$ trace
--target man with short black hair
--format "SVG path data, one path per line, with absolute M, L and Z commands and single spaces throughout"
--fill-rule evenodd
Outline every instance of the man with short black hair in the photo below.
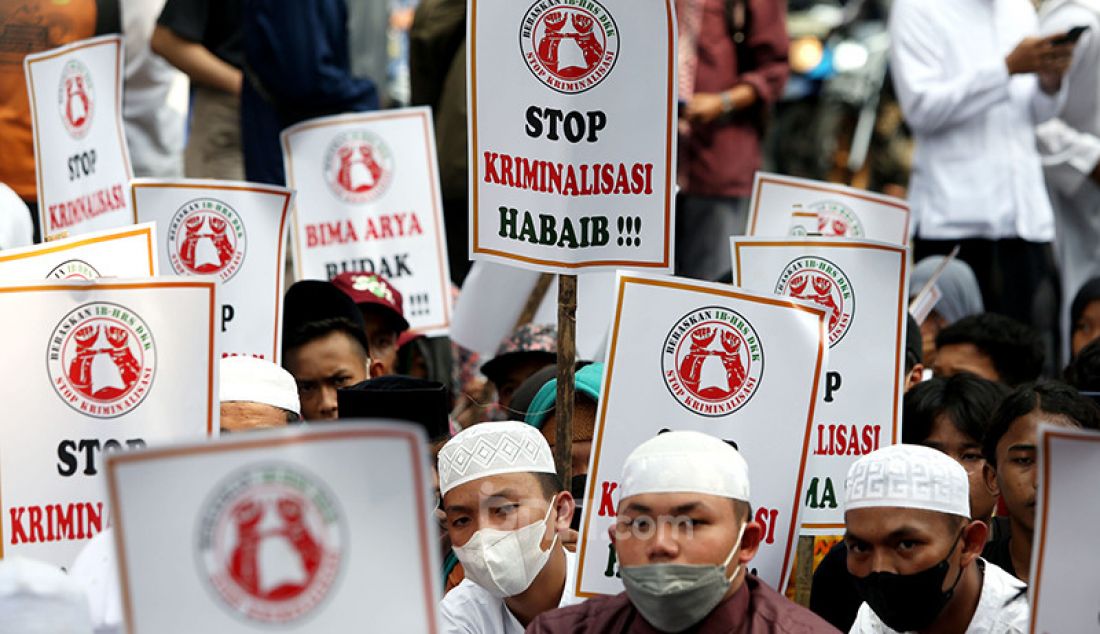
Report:
M 938 376 L 949 376 L 962 372 L 969 372 L 983 378 L 1005 384 L 1012 387 L 1037 379 L 1042 371 L 1044 356 L 1042 344 L 1036 332 L 1030 327 L 1008 317 L 993 313 L 985 313 L 964 318 L 941 331 L 936 339 L 937 354 L 933 371 Z

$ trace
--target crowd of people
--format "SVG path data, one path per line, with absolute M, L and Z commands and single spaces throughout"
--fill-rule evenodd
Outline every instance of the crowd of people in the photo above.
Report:
M 623 593 L 584 600 L 576 595 L 577 546 L 604 372 L 600 358 L 576 362 L 570 481 L 561 481 L 553 456 L 558 437 L 558 337 L 553 323 L 519 322 L 491 358 L 410 329 L 400 284 L 366 271 L 291 283 L 283 297 L 282 364 L 242 357 L 223 358 L 219 367 L 222 435 L 347 419 L 397 419 L 423 426 L 432 448 L 441 568 L 440 630 L 448 634 L 584 632 L 1027 632 L 1036 500 L 1039 425 L 1100 430 L 1100 16 L 1094 0 L 1006 0 L 894 0 L 890 8 L 891 76 L 916 149 L 908 192 L 913 221 L 912 297 L 933 280 L 941 297 L 920 323 L 909 319 L 900 444 L 879 449 L 853 462 L 844 487 L 845 534 L 815 569 L 807 607 L 797 604 L 750 570 L 765 530 L 754 517 L 748 465 L 735 446 L 699 432 L 669 430 L 634 448 L 623 468 L 611 541 Z M 279 130 L 316 116 L 413 104 L 433 106 L 449 261 L 456 294 L 468 271 L 465 0 L 405 2 L 314 0 L 278 3 L 261 0 L 28 0 L 0 6 L 0 250 L 39 240 L 34 157 L 22 57 L 98 34 L 122 32 L 126 41 L 124 116 L 134 171 L 139 176 L 224 178 L 284 184 Z M 767 111 L 781 98 L 788 71 L 786 9 L 776 0 L 677 0 L 679 128 L 676 274 L 714 281 L 730 279 L 728 236 L 744 233 L 752 176 L 761 166 Z M 123 628 L 117 564 L 108 530 L 91 540 L 68 571 L 16 557 L 0 562 L 0 632 L 114 632 Z

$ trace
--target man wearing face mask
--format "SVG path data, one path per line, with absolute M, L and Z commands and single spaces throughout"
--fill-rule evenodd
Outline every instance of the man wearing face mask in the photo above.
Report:
M 444 634 L 519 634 L 540 613 L 579 601 L 572 592 L 576 563 L 575 555 L 564 550 L 560 536 L 568 530 L 574 509 L 573 496 L 562 488 L 548 444 L 536 428 L 516 421 L 483 423 L 460 432 L 439 451 L 438 470 L 447 530 L 455 553 L 466 574 L 462 583 L 446 594 L 440 605 Z
M 761 525 L 752 520 L 747 463 L 734 447 L 712 436 L 692 431 L 665 432 L 643 443 L 628 456 L 622 474 L 616 524 L 610 531 L 626 592 L 551 612 L 536 619 L 527 632 L 536 634 L 595 633 L 653 634 L 689 631 L 703 633 L 750 632 L 754 634 L 772 632 L 824 633 L 837 631 L 808 610 L 789 601 L 748 572 L 748 564 L 755 555 L 765 532 Z
M 989 528 L 983 522 L 970 519 L 969 483 L 965 469 L 946 454 L 924 446 L 895 445 L 870 453 L 852 464 L 847 477 L 845 517 L 848 566 L 863 602 L 850 632 L 860 634 L 964 632 L 969 633 L 1028 631 L 1027 587 L 1002 569 L 980 558 Z

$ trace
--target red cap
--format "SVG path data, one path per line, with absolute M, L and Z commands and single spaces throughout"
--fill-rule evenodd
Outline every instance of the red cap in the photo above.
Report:
M 402 295 L 389 281 L 374 273 L 354 272 L 346 272 L 338 275 L 331 280 L 334 285 L 346 294 L 360 307 L 367 304 L 380 306 L 390 311 L 396 331 L 400 333 L 408 329 L 409 325 L 404 316 Z

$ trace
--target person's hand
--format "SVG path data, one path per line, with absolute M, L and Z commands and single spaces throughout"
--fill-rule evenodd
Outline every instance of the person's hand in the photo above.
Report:
M 1060 76 L 1064 74 L 1072 60 L 1072 56 L 1075 43 L 1054 44 L 1055 40 L 1065 34 L 1056 34 L 1048 37 L 1029 37 L 1021 41 L 1005 59 L 1006 65 L 1010 74 L 1020 74 L 1037 73 Z
M 694 124 L 706 124 L 712 122 L 722 115 L 722 98 L 720 93 L 695 93 L 687 104 L 684 113 L 688 121 Z
M 1041 60 L 1038 74 L 1040 85 L 1045 92 L 1052 94 L 1058 91 L 1061 87 L 1062 79 L 1069 69 L 1073 59 L 1073 53 L 1075 46 L 1074 42 L 1063 44 L 1052 44 Z

